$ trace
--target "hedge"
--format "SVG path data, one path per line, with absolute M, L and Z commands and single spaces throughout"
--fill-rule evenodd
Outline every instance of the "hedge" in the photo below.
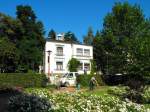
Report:
M 77 80 L 79 80 L 76 82 L 79 82 L 81 86 L 85 86 L 83 87 L 89 86 L 90 79 L 94 76 L 97 81 L 98 85 L 103 86 L 101 85 L 105 85 L 105 83 L 104 83 L 102 78 L 101 75 L 97 74 L 95 75 L 81 75 L 77 76 Z
M 4 88 L 19 87 L 26 87 L 24 88 L 29 87 L 42 87 L 46 86 L 47 80 L 46 76 L 43 74 L 31 74 L 25 73 L 27 74 L 19 73 L 7 73 L 5 74 L 0 74 L 0 88 Z

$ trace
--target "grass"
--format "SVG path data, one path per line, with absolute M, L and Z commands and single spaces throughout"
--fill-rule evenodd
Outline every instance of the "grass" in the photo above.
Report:
M 85 92 L 85 94 L 89 95 L 94 94 L 92 95 L 105 96 L 103 95 L 107 94 L 107 90 L 111 87 L 109 86 L 100 86 L 102 87 L 97 87 L 92 91 L 91 91 L 87 89 Z

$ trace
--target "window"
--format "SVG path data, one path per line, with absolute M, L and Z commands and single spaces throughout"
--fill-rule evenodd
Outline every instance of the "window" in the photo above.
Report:
M 90 56 L 90 50 L 88 49 L 84 49 L 84 55 L 86 56 Z
M 68 78 L 73 78 L 73 73 L 69 73 L 67 77 Z
M 75 72 L 75 76 L 78 76 L 80 74 L 76 73 Z
M 83 70 L 83 63 L 80 63 L 79 68 L 79 70 Z
M 84 70 L 88 71 L 89 69 L 90 71 L 90 64 L 88 63 L 84 63 Z
M 77 55 L 83 55 L 83 49 L 81 48 L 77 48 Z
M 63 47 L 57 47 L 57 55 L 62 56 L 63 54 Z
M 63 62 L 56 62 L 56 69 L 59 70 L 63 70 Z

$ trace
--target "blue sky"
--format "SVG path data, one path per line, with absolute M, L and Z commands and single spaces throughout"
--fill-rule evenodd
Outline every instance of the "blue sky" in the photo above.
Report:
M 150 0 L 0 0 L 0 12 L 7 14 L 14 17 L 16 16 L 15 14 L 16 10 L 16 6 L 21 4 L 24 5 L 28 5 L 32 6 L 33 9 L 37 16 L 39 20 L 43 22 L 46 33 L 45 38 L 47 35 L 48 31 L 52 28 L 57 32 L 65 32 L 70 31 L 74 32 L 80 41 L 82 41 L 83 35 L 85 35 L 87 32 L 88 27 L 91 26 L 93 29 L 95 33 L 97 29 L 98 30 L 101 30 L 103 25 L 103 20 L 107 13 L 110 12 L 115 2 L 120 1 L 122 2 L 127 1 L 132 4 L 136 3 L 140 5 L 143 10 L 146 17 L 150 17 L 150 9 L 149 11 L 150 4 Z

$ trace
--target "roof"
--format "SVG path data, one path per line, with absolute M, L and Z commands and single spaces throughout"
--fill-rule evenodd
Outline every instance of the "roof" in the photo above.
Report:
M 94 47 L 92 45 L 88 45 L 80 43 L 67 41 L 58 40 L 46 39 L 46 42 L 55 42 L 59 43 L 72 44 L 81 45 Z

